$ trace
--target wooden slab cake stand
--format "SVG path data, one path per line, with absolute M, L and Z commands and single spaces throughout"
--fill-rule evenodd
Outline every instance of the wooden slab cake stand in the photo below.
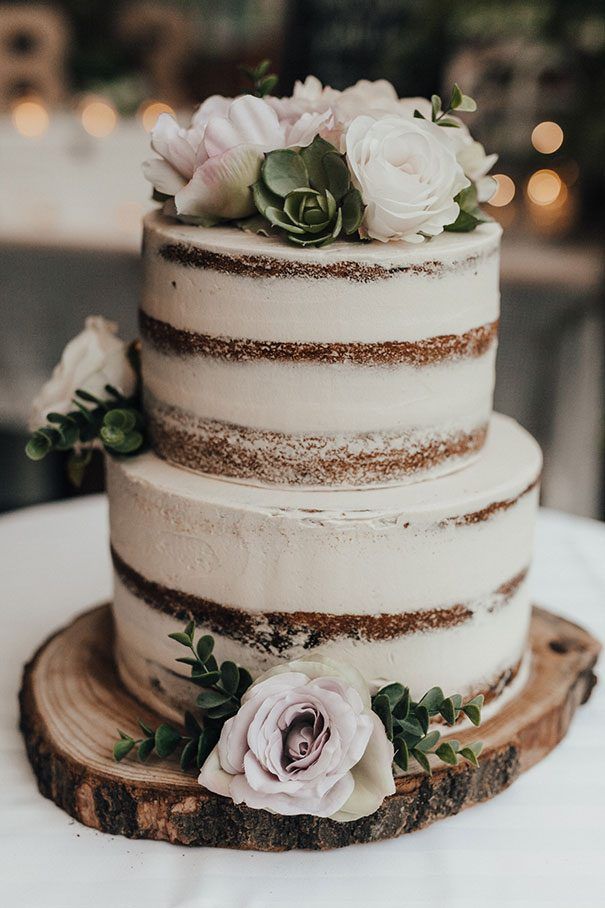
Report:
M 510 700 L 494 718 L 485 722 L 481 728 L 455 734 L 460 741 L 482 739 L 485 744 L 478 770 L 463 763 L 453 767 L 436 764 L 432 777 L 412 772 L 397 779 L 396 790 L 373 816 L 345 824 L 309 816 L 283 817 L 237 805 L 201 789 L 194 776 L 183 775 L 176 763 L 140 762 L 129 758 L 118 764 L 111 757 L 117 727 L 134 731 L 137 717 L 156 725 L 158 718 L 121 687 L 112 658 L 112 623 L 109 605 L 89 610 L 45 642 L 25 669 L 20 697 L 22 733 L 41 793 L 82 823 L 103 832 L 175 843 L 273 851 L 296 848 L 325 849 L 395 837 L 415 830 L 492 797 L 508 787 L 518 775 L 544 757 L 564 737 L 576 708 L 587 700 L 596 681 L 593 670 L 601 647 L 584 629 L 545 610 L 534 608 L 530 635 L 532 662 L 529 681 L 520 698 Z

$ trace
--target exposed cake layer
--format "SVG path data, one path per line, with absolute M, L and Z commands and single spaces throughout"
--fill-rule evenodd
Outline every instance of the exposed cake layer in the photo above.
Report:
M 145 231 L 145 286 L 140 317 L 145 400 L 155 447 L 162 457 L 191 469 L 247 481 L 281 485 L 350 486 L 408 482 L 449 471 L 471 460 L 481 446 L 491 411 L 499 309 L 498 270 L 499 227 L 490 223 L 469 234 L 446 234 L 419 248 L 404 243 L 368 244 L 340 242 L 320 250 L 299 249 L 229 228 L 206 229 L 183 226 L 155 214 L 148 216 Z
M 179 470 L 149 454 L 130 460 L 108 461 L 112 545 L 116 572 L 115 609 L 118 663 L 127 685 L 143 700 L 161 700 L 165 709 L 176 708 L 189 685 L 178 677 L 178 646 L 166 635 L 191 618 L 216 637 L 218 658 L 230 658 L 258 672 L 278 662 L 317 650 L 353 662 L 369 680 L 404 680 L 418 696 L 434 683 L 462 693 L 500 691 L 515 675 L 523 653 L 529 614 L 525 577 L 529 566 L 541 460 L 537 444 L 512 421 L 498 416 L 493 419 L 483 456 L 463 471 L 431 481 L 397 488 L 354 491 L 302 491 L 259 488 L 220 481 Z

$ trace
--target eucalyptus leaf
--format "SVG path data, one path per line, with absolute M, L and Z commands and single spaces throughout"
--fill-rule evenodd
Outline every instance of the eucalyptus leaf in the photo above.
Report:
M 415 745 L 415 749 L 426 753 L 432 750 L 432 749 L 439 740 L 441 736 L 439 731 L 435 730 L 430 732 Z
M 173 632 L 167 635 L 169 638 L 174 640 L 184 646 L 188 647 L 189 649 L 191 641 L 188 634 L 184 632 Z
M 181 753 L 179 762 L 182 770 L 186 771 L 190 768 L 195 765 L 198 745 L 198 739 L 196 738 L 187 742 Z
M 462 92 L 457 83 L 454 83 L 453 87 L 449 106 L 450 110 L 454 110 L 458 108 L 462 102 L 463 97 Z
M 481 722 L 481 711 L 480 707 L 472 703 L 468 703 L 463 706 L 462 710 L 474 726 L 479 726 Z
M 409 764 L 409 752 L 407 743 L 403 737 L 400 736 L 395 738 L 394 743 L 395 750 L 394 761 L 398 767 L 405 771 L 407 771 Z
M 227 701 L 208 710 L 207 714 L 210 718 L 215 719 L 231 717 L 236 714 L 237 708 L 231 701 Z
M 447 698 L 443 700 L 440 709 L 440 713 L 448 725 L 452 725 L 455 723 L 457 716 L 457 711 L 451 698 Z
M 467 746 L 462 748 L 459 752 L 460 756 L 476 767 L 478 766 L 478 761 L 477 756 L 471 748 Z
M 451 744 L 444 740 L 435 751 L 435 753 L 441 761 L 449 765 L 456 765 L 458 761 L 456 751 L 452 748 Z
M 239 670 L 236 664 L 231 661 L 226 661 L 221 664 L 220 672 L 221 682 L 225 690 L 230 694 L 235 694 L 239 684 Z
M 392 710 L 399 701 L 400 701 L 404 694 L 405 690 L 404 686 L 397 682 L 385 686 L 379 690 L 377 696 L 385 696 L 388 700 Z
M 253 679 L 251 675 L 247 670 L 240 667 L 239 672 L 240 677 L 237 692 L 237 694 L 240 698 L 245 692 L 253 683 Z
M 388 738 L 392 741 L 393 735 L 393 725 L 391 711 L 391 705 L 388 697 L 380 693 L 374 697 L 372 704 L 372 708 L 383 724 Z
M 436 714 L 439 710 L 444 698 L 443 690 L 439 687 L 434 687 L 427 691 L 417 705 L 426 708 L 429 714 Z
M 113 754 L 115 762 L 119 762 L 128 755 L 135 745 L 135 741 L 131 738 L 126 739 L 121 739 L 115 742 L 113 749 Z
M 198 696 L 196 701 L 199 708 L 206 710 L 208 710 L 226 703 L 229 699 L 229 694 L 216 690 L 211 689 L 202 691 Z
M 156 730 L 155 735 L 155 749 L 159 757 L 164 758 L 171 755 L 179 744 L 181 740 L 181 736 L 177 730 L 166 724 L 160 724 Z
M 426 754 L 416 748 L 411 749 L 411 754 L 414 758 L 428 775 L 432 775 L 430 763 Z
M 153 752 L 155 745 L 155 737 L 147 737 L 139 744 L 138 751 L 137 755 L 140 762 L 146 762 Z
M 214 645 L 214 638 L 210 635 L 204 635 L 197 640 L 196 651 L 199 658 L 202 663 L 207 663 L 213 651 Z

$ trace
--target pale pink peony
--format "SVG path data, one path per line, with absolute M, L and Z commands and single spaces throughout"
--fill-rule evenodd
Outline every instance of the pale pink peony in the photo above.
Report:
M 267 100 L 245 95 L 232 100 L 215 96 L 206 100 L 194 115 L 189 129 L 179 127 L 175 119 L 167 114 L 162 115 L 152 133 L 152 147 L 161 157 L 146 161 L 143 166 L 144 174 L 159 192 L 174 197 L 174 204 L 178 215 L 214 222 L 244 217 L 255 212 L 250 187 L 258 178 L 264 153 L 279 148 L 308 145 L 330 119 L 330 112 L 302 112 L 295 116 L 280 116 Z
M 261 676 L 244 695 L 239 712 L 225 723 L 218 743 L 202 767 L 198 782 L 209 790 L 250 807 L 284 815 L 307 814 L 347 822 L 376 812 L 385 797 L 395 791 L 392 770 L 393 748 L 378 717 L 372 712 L 368 687 L 356 670 L 321 657 L 303 659 L 277 667 Z

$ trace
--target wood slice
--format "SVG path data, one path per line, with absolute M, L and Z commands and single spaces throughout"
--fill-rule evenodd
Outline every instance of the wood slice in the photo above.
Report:
M 109 605 L 89 610 L 43 644 L 24 671 L 21 693 L 21 729 L 41 793 L 84 824 L 107 833 L 179 843 L 272 851 L 296 848 L 325 849 L 389 838 L 418 829 L 498 794 L 512 783 L 516 777 L 545 756 L 564 737 L 575 709 L 587 700 L 596 681 L 593 669 L 601 647 L 584 629 L 545 610 L 534 608 L 530 636 L 533 659 L 527 688 L 480 728 L 455 733 L 462 742 L 480 738 L 485 742 L 478 770 L 464 763 L 449 768 L 437 762 L 432 777 L 412 772 L 397 779 L 396 790 L 373 816 L 345 824 L 309 816 L 285 817 L 236 805 L 201 788 L 194 777 L 182 774 L 175 763 L 141 763 L 129 758 L 119 764 L 113 761 L 112 749 L 117 727 L 134 732 L 137 717 L 157 725 L 158 719 L 121 687 L 112 658 L 112 621 Z

